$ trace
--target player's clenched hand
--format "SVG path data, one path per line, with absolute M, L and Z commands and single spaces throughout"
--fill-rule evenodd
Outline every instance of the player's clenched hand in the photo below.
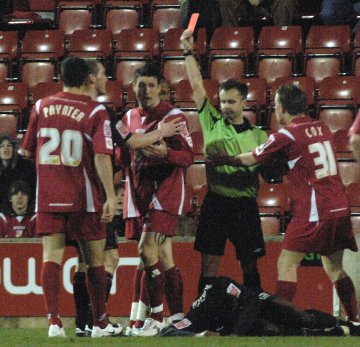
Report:
M 181 117 L 178 117 L 168 122 L 165 122 L 164 120 L 159 123 L 159 128 L 161 132 L 161 136 L 164 137 L 169 137 L 180 134 L 182 125 L 178 122 L 181 120 Z
M 164 140 L 162 140 L 157 144 L 148 146 L 142 149 L 143 154 L 148 157 L 165 158 L 167 155 L 167 146 Z
M 111 198 L 106 200 L 103 206 L 102 218 L 102 222 L 109 223 L 111 222 L 113 218 L 115 213 L 115 209 L 116 203 L 115 198 Z

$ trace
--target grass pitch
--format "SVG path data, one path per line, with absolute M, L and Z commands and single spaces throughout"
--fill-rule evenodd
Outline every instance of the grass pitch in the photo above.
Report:
M 352 347 L 360 345 L 360 337 L 259 337 L 210 337 L 196 338 L 192 337 L 172 338 L 160 338 L 156 337 L 150 338 L 137 338 L 113 337 L 97 339 L 85 338 L 78 338 L 73 336 L 73 331 L 67 330 L 68 338 L 64 339 L 60 338 L 47 339 L 47 329 L 40 329 L 0 328 L 0 346 L 4 347 L 21 346 L 37 347 L 38 346 L 64 346 L 73 347 L 78 346 L 83 347 L 88 346 L 147 347 L 338 347 Z

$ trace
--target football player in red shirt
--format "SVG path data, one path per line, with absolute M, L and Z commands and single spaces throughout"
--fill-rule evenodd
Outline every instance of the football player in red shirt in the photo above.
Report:
M 276 289 L 276 294 L 292 301 L 296 293 L 297 269 L 305 254 L 309 252 L 315 252 L 321 254 L 324 268 L 328 276 L 334 284 L 341 302 L 349 319 L 353 321 L 358 321 L 358 309 L 354 286 L 351 279 L 344 270 L 342 263 L 344 250 L 349 249 L 357 252 L 357 247 L 351 224 L 349 204 L 338 170 L 333 148 L 333 136 L 328 126 L 323 121 L 314 121 L 305 114 L 307 104 L 305 93 L 295 85 L 289 84 L 281 87 L 277 90 L 275 101 L 275 112 L 278 119 L 285 127 L 277 132 L 270 135 L 268 140 L 252 152 L 242 154 L 232 157 L 222 157 L 208 158 L 215 165 L 222 165 L 226 163 L 236 166 L 249 166 L 273 159 L 277 160 L 280 154 L 286 158 L 289 168 L 288 175 L 293 218 L 287 228 L 282 250 L 278 260 L 278 279 Z
M 38 234 L 43 238 L 43 255 L 42 282 L 49 325 L 49 337 L 59 336 L 64 338 L 65 332 L 58 312 L 58 301 L 60 281 L 60 273 L 66 237 L 78 239 L 84 252 L 88 267 L 89 292 L 93 311 L 94 323 L 91 337 L 113 336 L 121 333 L 122 327 L 108 322 L 106 311 L 106 277 L 103 260 L 103 254 L 105 242 L 105 223 L 111 222 L 115 209 L 115 196 L 111 158 L 113 147 L 109 117 L 104 106 L 94 102 L 97 84 L 106 84 L 107 79 L 103 70 L 101 77 L 97 78 L 90 73 L 89 65 L 82 58 L 70 57 L 62 63 L 62 76 L 64 83 L 63 92 L 38 100 L 32 110 L 28 130 L 24 138 L 21 151 L 26 157 L 35 154 L 37 171 L 37 194 L 36 205 Z M 104 203 L 102 196 L 104 188 L 106 198 Z M 90 90 L 87 84 L 91 84 Z

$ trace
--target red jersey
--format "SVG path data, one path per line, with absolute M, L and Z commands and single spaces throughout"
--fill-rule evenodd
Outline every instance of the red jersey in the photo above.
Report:
M 181 117 L 182 127 L 181 135 L 179 135 L 164 139 L 168 148 L 168 153 L 167 157 L 163 159 L 155 158 L 149 158 L 143 155 L 141 150 L 130 150 L 131 155 L 130 159 L 131 163 L 127 163 L 124 201 L 124 218 L 130 218 L 143 216 L 149 208 L 165 211 L 172 214 L 182 215 L 185 198 L 185 170 L 193 161 L 192 142 L 191 137 L 186 124 L 186 117 L 181 110 L 174 108 L 170 103 L 162 101 L 159 105 L 148 111 L 139 108 L 135 108 L 128 111 L 123 119 L 116 126 L 120 135 L 124 140 L 128 138 L 130 133 L 145 133 L 156 129 L 160 121 L 164 119 L 169 121 L 175 118 Z
M 289 171 L 288 174 L 290 193 L 292 211 L 294 220 L 308 221 L 311 222 L 344 216 L 349 214 L 349 205 L 341 179 L 338 172 L 338 168 L 333 149 L 333 137 L 331 132 L 327 125 L 321 121 L 312 122 L 310 117 L 295 118 L 290 125 L 270 135 L 268 140 L 252 152 L 258 162 L 262 162 L 268 160 L 274 153 L 279 152 L 285 155 L 288 160 Z
M 350 129 L 349 130 L 349 137 L 355 134 L 359 134 L 360 136 L 360 111 L 359 111 L 356 116 L 355 120 L 352 125 Z
M 112 154 L 113 148 L 109 117 L 104 106 L 94 101 L 88 96 L 70 93 L 63 92 L 37 101 L 32 110 L 28 130 L 22 144 L 22 148 L 36 153 L 37 182 L 36 211 L 41 212 L 100 212 L 102 208 L 102 188 L 100 180 L 96 172 L 94 161 L 94 154 Z
M 0 213 L 0 237 L 5 238 L 20 238 L 35 237 L 37 236 L 36 231 L 36 215 L 14 216 L 16 215 L 5 215 L 2 213 Z

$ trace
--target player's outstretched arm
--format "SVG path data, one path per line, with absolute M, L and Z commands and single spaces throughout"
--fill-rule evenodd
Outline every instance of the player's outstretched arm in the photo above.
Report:
M 116 197 L 115 190 L 114 192 L 113 174 L 111 158 L 109 155 L 103 154 L 95 154 L 95 164 L 96 170 L 103 186 L 105 191 L 106 196 L 106 200 L 103 207 L 102 220 L 103 222 L 107 223 L 111 222 L 115 213 Z

